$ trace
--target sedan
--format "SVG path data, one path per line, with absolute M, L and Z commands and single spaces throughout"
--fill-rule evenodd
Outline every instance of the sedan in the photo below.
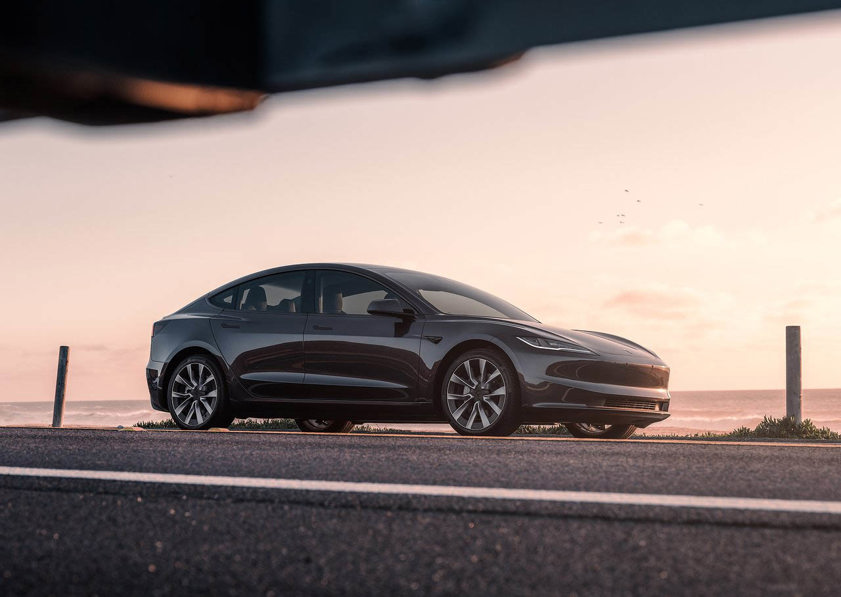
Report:
M 462 435 L 509 435 L 523 424 L 563 423 L 576 438 L 626 438 L 639 428 L 668 418 L 669 369 L 655 353 L 627 339 L 601 332 L 563 329 L 545 325 L 504 300 L 470 286 L 443 277 L 392 267 L 330 263 L 287 266 L 252 274 L 219 287 L 153 324 L 150 360 L 145 371 L 153 409 L 168 412 L 181 429 L 226 427 L 237 417 L 293 417 L 302 431 L 343 433 L 362 422 L 447 422 Z

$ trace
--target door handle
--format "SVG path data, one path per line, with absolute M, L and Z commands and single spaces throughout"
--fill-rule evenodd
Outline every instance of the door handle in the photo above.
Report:
M 240 328 L 240 324 L 236 323 L 232 323 L 222 322 L 221 325 L 222 328 Z
M 313 327 L 314 330 L 331 330 L 333 329 L 332 326 L 326 326 L 314 324 Z

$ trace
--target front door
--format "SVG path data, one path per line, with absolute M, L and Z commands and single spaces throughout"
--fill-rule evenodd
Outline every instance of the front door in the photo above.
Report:
M 379 283 L 366 277 L 348 272 L 329 270 L 318 270 L 315 275 L 314 292 L 314 313 L 309 315 L 304 336 L 306 383 L 310 401 L 375 402 L 407 403 L 416 401 L 419 370 L 419 352 L 423 322 L 399 317 L 368 314 L 367 309 L 371 301 L 386 298 L 402 299 Z

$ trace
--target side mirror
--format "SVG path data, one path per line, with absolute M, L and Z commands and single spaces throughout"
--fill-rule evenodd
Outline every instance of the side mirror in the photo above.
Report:
M 370 303 L 367 310 L 368 313 L 374 315 L 384 315 L 404 318 L 407 317 L 413 317 L 414 313 L 408 309 L 404 309 L 400 301 L 393 299 L 382 299 L 380 300 L 375 300 Z

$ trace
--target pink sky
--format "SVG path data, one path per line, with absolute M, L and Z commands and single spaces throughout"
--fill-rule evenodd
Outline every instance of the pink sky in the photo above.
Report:
M 784 325 L 803 325 L 805 386 L 839 387 L 841 213 L 839 146 L 841 138 L 841 15 L 825 15 L 532 51 L 518 65 L 490 74 L 454 77 L 436 82 L 403 81 L 277 96 L 253 114 L 176 124 L 94 130 L 46 121 L 21 122 L 0 127 L 0 264 L 0 308 L 6 314 L 0 339 L 0 400 L 51 400 L 58 344 L 71 345 L 70 400 L 145 398 L 144 372 L 152 322 L 221 283 L 256 270 L 289 263 L 333 260 L 392 264 L 451 276 L 502 296 L 549 324 L 619 333 L 652 348 L 672 366 L 672 389 L 780 388 L 784 385 Z

